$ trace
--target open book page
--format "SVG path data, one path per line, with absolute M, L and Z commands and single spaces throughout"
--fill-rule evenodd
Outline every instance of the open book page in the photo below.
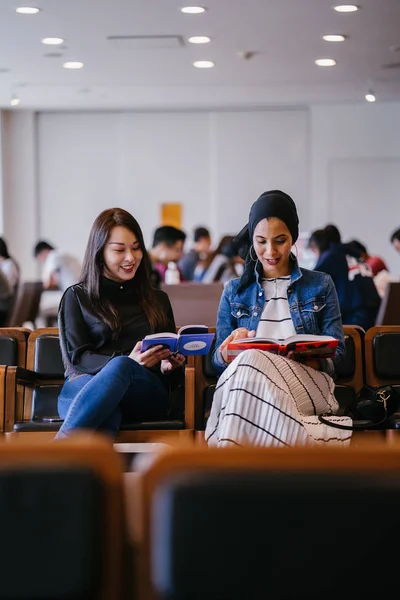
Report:
M 143 339 L 149 340 L 154 339 L 156 340 L 162 338 L 171 338 L 175 339 L 179 338 L 177 333 L 169 332 L 162 332 L 160 333 L 150 334 L 144 337 L 146 338 Z
M 245 338 L 238 338 L 232 341 L 231 344 L 241 343 L 250 344 L 254 343 L 267 344 L 278 344 L 284 346 L 294 342 L 298 343 L 301 342 L 321 342 L 335 340 L 335 338 L 329 336 L 306 334 L 296 334 L 283 339 L 285 340 L 280 340 L 276 338 L 261 337 Z
M 255 349 L 276 353 L 284 356 L 291 352 L 311 358 L 333 358 L 338 344 L 338 340 L 330 336 L 323 336 L 307 334 L 298 334 L 289 337 L 282 341 L 276 339 L 260 338 L 249 338 L 237 339 L 229 343 L 227 347 L 227 357 L 229 362 L 244 350 Z
M 189 334 L 193 334 L 208 333 L 208 326 L 204 325 L 186 325 L 181 327 L 178 331 L 178 335 Z

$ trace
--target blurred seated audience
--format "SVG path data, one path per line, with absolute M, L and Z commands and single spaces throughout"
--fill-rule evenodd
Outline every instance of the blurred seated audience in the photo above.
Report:
M 186 281 L 199 280 L 201 279 L 204 269 L 203 265 L 205 261 L 210 253 L 211 243 L 211 239 L 209 231 L 206 227 L 201 226 L 194 229 L 193 238 L 194 243 L 191 249 L 179 260 L 178 265 L 183 277 Z
M 8 317 L 13 304 L 14 296 L 13 291 L 5 274 L 0 270 L 0 327 L 5 327 L 7 323 Z
M 57 326 L 57 316 L 59 304 L 62 296 L 66 289 L 80 281 L 81 273 L 81 264 L 77 259 L 69 254 L 58 251 L 50 244 L 43 240 L 39 240 L 34 248 L 34 256 L 41 266 L 42 270 L 41 276 L 44 292 L 42 293 L 38 315 L 37 326 Z
M 210 256 L 210 262 L 204 273 L 201 282 L 206 284 L 219 281 L 224 284 L 233 279 L 241 276 L 244 268 L 244 260 L 239 256 L 237 247 L 233 241 L 233 236 L 224 236 L 219 243 L 217 249 Z
M 7 245 L 4 239 L 0 237 L 0 269 L 7 279 L 11 290 L 15 295 L 19 282 L 20 278 L 20 271 L 19 266 L 15 259 L 10 256 Z
M 393 282 L 400 282 L 400 276 L 390 273 L 386 269 L 379 272 L 374 278 L 374 282 L 381 298 L 385 297 L 386 290 L 388 283 Z M 395 230 L 390 237 L 390 241 L 396 251 L 400 254 L 400 229 Z
M 183 257 L 183 248 L 186 238 L 186 234 L 181 230 L 172 226 L 160 226 L 154 232 L 152 248 L 148 252 L 152 264 L 153 270 L 157 272 L 152 274 L 151 279 L 153 287 L 159 287 L 160 283 L 165 281 L 165 275 L 169 262 L 177 262 Z M 180 274 L 181 281 L 185 279 L 178 265 L 178 270 Z
M 351 240 L 348 245 L 356 249 L 360 254 L 361 260 L 368 264 L 371 269 L 373 278 L 381 271 L 388 270 L 386 265 L 381 257 L 375 256 L 371 256 L 368 252 L 366 246 L 357 240 Z
M 62 253 L 56 249 L 46 241 L 39 240 L 34 248 L 34 256 L 41 265 L 42 269 L 42 280 L 44 289 L 57 289 L 63 292 L 69 287 L 80 281 L 81 265 L 79 261 L 74 257 L 66 253 Z
M 361 260 L 361 252 L 350 244 L 342 244 L 339 229 L 335 225 L 331 224 L 324 228 L 315 231 L 310 235 L 309 246 L 318 256 L 315 270 L 325 272 L 331 276 L 335 285 L 339 301 L 343 324 L 358 325 L 366 330 L 374 326 L 380 303 L 380 298 L 372 277 L 372 272 L 369 266 Z
M 393 232 L 393 233 L 391 236 L 390 240 L 393 246 L 398 253 L 400 253 L 400 228 Z

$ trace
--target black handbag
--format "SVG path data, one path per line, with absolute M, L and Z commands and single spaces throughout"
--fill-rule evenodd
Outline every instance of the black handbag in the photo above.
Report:
M 364 423 L 358 423 L 348 426 L 330 421 L 324 418 L 331 415 L 326 414 L 319 416 L 319 421 L 325 424 L 335 428 L 347 430 L 359 430 L 378 429 L 400 408 L 400 395 L 391 385 L 387 385 L 377 388 L 373 388 L 368 386 L 364 386 L 358 395 L 355 402 L 350 408 L 348 416 L 357 421 L 364 421 Z

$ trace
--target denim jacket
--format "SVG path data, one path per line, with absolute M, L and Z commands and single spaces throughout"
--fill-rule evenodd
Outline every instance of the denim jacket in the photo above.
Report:
M 297 261 L 293 260 L 290 281 L 287 292 L 290 312 L 296 334 L 330 335 L 336 338 L 339 342 L 334 359 L 321 359 L 321 370 L 335 378 L 335 366 L 343 359 L 345 352 L 344 336 L 340 310 L 335 287 L 330 276 L 324 273 L 302 269 L 298 265 Z M 220 373 L 228 366 L 223 359 L 219 350 L 220 345 L 233 330 L 239 327 L 244 327 L 250 330 L 257 330 L 265 302 L 265 292 L 259 281 L 260 275 L 255 269 L 255 281 L 238 294 L 240 278 L 232 280 L 225 286 L 218 309 L 216 343 L 212 361 L 214 367 Z

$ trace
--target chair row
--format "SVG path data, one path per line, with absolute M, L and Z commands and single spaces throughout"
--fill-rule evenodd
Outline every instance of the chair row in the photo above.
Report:
M 52 439 L 62 423 L 57 410 L 57 402 L 64 380 L 64 371 L 57 328 L 43 328 L 32 331 L 25 329 L 0 329 L 0 386 L 0 428 L 6 437 L 18 437 L 41 433 L 44 437 Z M 167 438 L 172 437 L 193 437 L 194 423 L 194 365 L 186 365 L 184 388 L 176 390 L 176 400 L 167 420 L 154 422 L 140 422 L 123 424 L 117 442 L 145 442 L 157 437 Z
M 7 437 L 42 432 L 51 438 L 61 425 L 57 410 L 57 399 L 64 381 L 64 370 L 59 343 L 57 328 L 37 329 L 33 331 L 17 329 L 0 329 L 0 374 L 0 427 Z M 372 328 L 365 333 L 360 327 L 345 326 L 346 357 L 337 374 L 335 394 L 341 408 L 341 414 L 345 414 L 364 385 L 375 387 L 386 385 L 400 386 L 400 326 L 384 326 Z M 185 388 L 178 399 L 168 420 L 153 422 L 124 424 L 117 441 L 124 442 L 146 442 L 158 437 L 193 437 L 193 431 L 204 431 L 214 392 L 217 376 L 211 364 L 211 355 L 188 357 L 185 369 Z
M 140 484 L 135 495 L 125 486 L 121 461 L 108 442 L 97 436 L 87 439 L 77 437 L 50 445 L 41 443 L 0 444 L 0 508 L 3 514 L 2 573 L 0 599 L 107 600 L 177 600 L 183 598 L 217 600 L 224 598 L 231 600 L 270 598 L 361 598 L 388 597 L 397 593 L 396 567 L 397 553 L 376 552 L 376 547 L 388 547 L 396 528 L 400 490 L 400 447 L 329 448 L 263 449 L 227 449 L 175 448 L 158 455 L 148 469 L 139 474 Z M 129 535 L 128 512 L 136 511 L 141 523 L 141 533 L 136 541 Z M 376 573 L 389 573 L 388 577 L 366 576 L 365 569 L 372 555 Z M 379 527 L 370 516 L 379 518 Z
M 378 387 L 384 385 L 400 386 L 400 326 L 376 326 L 365 332 L 361 327 L 344 325 L 346 355 L 337 371 L 335 395 L 340 407 L 340 414 L 346 414 L 364 385 L 372 387 Z M 217 380 L 217 375 L 211 363 L 211 355 L 204 357 L 199 356 L 195 357 L 195 431 L 203 431 L 210 411 Z

